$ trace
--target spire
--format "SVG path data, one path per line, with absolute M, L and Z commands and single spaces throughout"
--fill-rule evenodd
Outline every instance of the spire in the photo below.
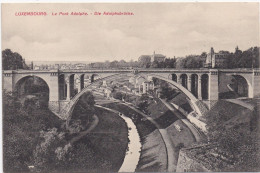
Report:
M 212 54 L 214 54 L 214 50 L 212 46 L 210 52 Z
M 239 50 L 238 45 L 235 49 L 235 53 L 236 52 Z

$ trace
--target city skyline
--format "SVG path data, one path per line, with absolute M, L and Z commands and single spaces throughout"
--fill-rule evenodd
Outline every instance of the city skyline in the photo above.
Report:
M 97 62 L 119 60 L 138 60 L 139 56 L 153 53 L 153 51 L 160 53 L 169 57 L 176 57 L 207 52 L 213 47 L 216 51 L 223 50 L 234 52 L 236 46 L 238 45 L 241 50 L 245 50 L 253 46 L 259 46 L 259 8 L 258 3 L 249 3 L 148 3 L 117 4 L 116 3 L 104 4 L 2 4 L 2 50 L 8 48 L 20 54 L 25 58 L 27 62 L 34 61 L 82 61 Z M 90 13 L 101 12 L 133 12 L 135 15 L 117 16 L 90 15 Z M 89 16 L 52 16 L 52 13 L 61 12 L 88 12 Z M 14 16 L 18 12 L 30 12 L 33 11 L 46 11 L 48 16 Z

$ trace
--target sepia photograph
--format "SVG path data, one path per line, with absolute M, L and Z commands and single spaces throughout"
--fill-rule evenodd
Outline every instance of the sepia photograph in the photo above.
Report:
M 11 173 L 83 173 L 128 172 L 260 172 L 260 64 L 259 60 L 260 38 L 260 23 L 259 2 L 120 2 L 42 3 L 37 1 L 28 3 L 1 3 L 2 99 L 2 168 L 0 172 Z

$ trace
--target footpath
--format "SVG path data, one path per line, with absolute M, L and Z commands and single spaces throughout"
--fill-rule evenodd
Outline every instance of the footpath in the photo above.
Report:
M 99 121 L 98 117 L 95 115 L 93 115 L 93 120 L 89 126 L 85 131 L 81 132 L 80 133 L 80 134 L 70 140 L 69 142 L 71 145 L 82 138 L 84 136 L 91 132 L 97 125 Z

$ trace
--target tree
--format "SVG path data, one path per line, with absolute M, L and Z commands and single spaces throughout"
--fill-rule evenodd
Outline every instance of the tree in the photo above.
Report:
M 155 68 L 159 68 L 160 66 L 158 61 L 154 61 L 154 63 L 153 61 L 150 67 Z M 148 67 L 148 66 L 147 65 L 147 67 Z
M 175 68 L 176 66 L 176 59 L 174 58 L 166 58 L 164 62 L 164 68 Z
M 259 47 L 252 47 L 247 50 L 243 51 L 236 49 L 235 53 L 231 53 L 227 58 L 227 63 L 226 61 L 227 67 L 228 68 L 259 68 Z
M 166 99 L 167 101 L 171 100 L 175 97 L 178 92 L 178 91 L 170 86 L 167 82 L 163 81 L 160 82 L 161 93 L 161 97 L 162 99 Z
M 123 96 L 124 95 L 120 92 L 114 92 L 113 95 L 114 98 L 117 99 L 122 100 Z
M 115 60 L 116 61 L 112 61 L 110 64 L 110 68 L 117 68 L 119 66 L 119 62 Z
M 2 55 L 3 69 L 5 70 L 9 70 L 24 69 L 28 69 L 28 67 L 24 62 L 22 57 L 19 53 L 13 52 L 9 49 L 6 49 L 2 51 Z
M 176 61 L 176 68 L 179 69 L 185 68 L 185 58 L 178 58 Z
M 49 114 L 48 110 L 38 110 L 35 106 L 31 105 L 31 110 L 28 112 L 27 108 L 22 106 L 18 99 L 16 95 L 9 92 L 4 91 L 3 94 L 3 150 L 4 172 L 27 172 L 29 171 L 27 166 L 33 162 L 32 154 L 33 156 L 33 151 L 36 147 L 40 139 L 39 132 L 42 130 L 46 130 L 55 126 L 58 128 L 61 127 L 55 116 Z
M 60 152 L 56 152 L 58 147 L 61 143 L 61 142 L 64 138 L 64 133 L 59 133 L 57 130 L 57 128 L 52 128 L 52 129 L 45 131 L 41 131 L 40 133 L 41 143 L 39 143 L 33 153 L 33 164 L 36 168 L 39 171 L 43 171 L 47 170 L 49 171 L 55 169 L 55 167 L 57 163 L 61 158 Z
M 144 68 L 149 68 L 151 65 L 151 57 L 148 55 L 142 55 L 139 59 L 138 61 L 139 67 Z
M 199 68 L 203 67 L 203 64 L 200 58 L 200 56 L 192 55 L 190 55 L 185 58 L 185 63 L 184 67 L 187 68 Z
M 149 99 L 150 99 L 148 95 L 147 94 L 143 94 L 138 100 L 137 98 L 136 104 L 139 108 L 140 110 L 147 114 L 148 113 Z
M 200 56 L 201 58 L 206 59 L 207 55 L 207 53 L 206 52 L 202 52 L 202 54 Z
M 92 118 L 95 112 L 94 108 L 95 100 L 93 95 L 92 92 L 88 91 L 81 96 L 74 109 L 74 110 L 70 120 L 70 118 L 68 118 L 66 123 L 67 129 L 69 129 L 74 132 L 84 130 Z

